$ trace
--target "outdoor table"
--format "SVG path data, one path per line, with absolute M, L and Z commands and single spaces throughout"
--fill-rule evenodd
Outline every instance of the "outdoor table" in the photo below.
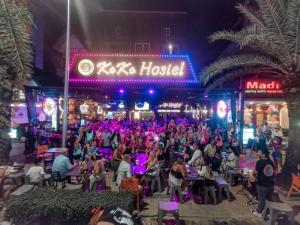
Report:
M 108 160 L 112 159 L 112 155 L 113 153 L 112 149 L 108 148 L 98 148 L 96 152 L 96 156 L 103 156 L 103 158 Z
M 184 179 L 187 181 L 205 180 L 205 178 L 198 175 L 197 170 L 198 169 L 194 166 L 191 166 L 187 164 L 185 166 L 186 173 L 186 177 Z
M 56 155 L 57 154 L 62 154 L 68 151 L 68 149 L 66 148 L 51 148 L 47 150 L 46 149 L 45 153 L 48 153 Z
M 146 153 L 135 153 L 137 154 L 132 154 L 131 157 L 133 160 L 134 161 L 130 163 L 131 167 L 131 170 L 133 174 L 138 175 L 142 175 L 146 173 L 146 164 L 148 157 Z
M 5 176 L 5 179 L 11 179 L 16 187 L 18 187 L 22 186 L 25 182 L 25 173 L 24 169 L 20 169 L 22 170 L 19 170 L 15 172 L 8 174 L 10 175 Z M 22 182 L 18 183 L 19 179 Z
M 76 177 L 76 179 L 78 183 L 79 184 L 82 178 L 86 177 L 87 179 L 89 175 L 89 173 L 88 172 L 84 172 L 84 173 L 80 171 L 80 166 L 77 166 L 75 167 L 71 170 L 66 173 L 65 176 L 70 178 L 72 177 Z

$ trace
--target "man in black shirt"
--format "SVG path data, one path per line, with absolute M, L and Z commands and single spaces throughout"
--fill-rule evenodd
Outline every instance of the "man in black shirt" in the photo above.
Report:
M 274 190 L 274 175 L 275 167 L 273 163 L 269 158 L 267 152 L 262 152 L 260 149 L 257 154 L 259 158 L 259 159 L 256 163 L 254 174 L 256 177 L 256 184 L 258 195 L 258 205 L 257 209 L 253 213 L 256 215 L 261 216 L 261 214 L 264 209 L 265 205 L 265 201 L 267 200 L 271 201 Z

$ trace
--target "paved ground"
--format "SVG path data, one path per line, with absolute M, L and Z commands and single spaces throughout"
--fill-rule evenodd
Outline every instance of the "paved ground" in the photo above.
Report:
M 238 186 L 232 188 L 231 191 L 235 198 L 233 201 L 229 202 L 225 200 L 216 205 L 210 205 L 198 204 L 191 200 L 188 201 L 180 205 L 180 213 L 181 225 L 217 225 L 221 224 L 226 221 L 228 225 L 264 225 L 268 223 L 262 219 L 251 214 L 250 211 L 255 206 L 246 206 L 247 199 L 245 195 L 235 193 L 242 188 Z M 145 225 L 157 225 L 156 218 L 157 220 L 158 200 L 169 200 L 169 196 L 164 192 L 162 193 L 155 194 L 151 197 L 147 197 L 145 201 L 148 205 L 139 214 L 144 222 Z M 18 143 L 13 145 L 13 150 L 11 153 L 11 158 L 20 162 L 24 161 L 23 152 L 23 145 Z M 112 181 L 112 175 L 109 171 L 107 175 L 107 183 L 111 188 L 112 190 L 116 190 L 116 186 Z M 170 225 L 175 224 L 175 221 L 171 218 L 166 217 L 165 224 Z M 76 185 L 68 185 L 66 189 L 80 188 Z M 300 214 L 298 214 L 296 218 L 300 225 Z M 284 223 L 284 225 L 288 225 L 288 223 Z M 0 217 L 1 219 L 1 212 Z

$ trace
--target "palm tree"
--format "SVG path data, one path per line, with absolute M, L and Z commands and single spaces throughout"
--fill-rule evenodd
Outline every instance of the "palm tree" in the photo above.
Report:
M 27 7 L 27 4 L 25 0 L 0 0 L 0 94 L 0 161 L 8 161 L 11 148 L 10 139 L 8 135 L 10 128 L 10 115 L 11 117 L 10 105 L 13 95 L 13 88 L 23 88 L 23 80 L 25 76 L 31 73 L 32 55 L 32 50 L 30 38 L 32 23 L 32 17 Z
M 289 113 L 289 144 L 287 154 L 287 159 L 285 165 L 285 171 L 295 171 L 300 160 L 300 57 L 300 0 L 255 0 L 253 6 L 238 4 L 236 7 L 242 15 L 246 18 L 247 24 L 239 32 L 229 31 L 219 31 L 213 34 L 209 37 L 210 41 L 223 40 L 231 41 L 239 46 L 240 50 L 237 54 L 225 57 L 218 60 L 204 69 L 201 80 L 206 87 L 213 86 L 225 80 L 230 80 L 237 76 L 246 76 L 249 74 L 256 74 L 258 71 L 271 73 L 283 81 L 286 93 L 285 97 L 288 105 Z

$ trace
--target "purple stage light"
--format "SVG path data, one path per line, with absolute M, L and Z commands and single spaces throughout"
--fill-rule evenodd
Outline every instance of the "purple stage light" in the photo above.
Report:
M 207 99 L 208 97 L 208 95 L 203 96 Z
M 124 94 L 125 92 L 126 91 L 122 88 L 120 88 L 119 91 L 120 94 Z

